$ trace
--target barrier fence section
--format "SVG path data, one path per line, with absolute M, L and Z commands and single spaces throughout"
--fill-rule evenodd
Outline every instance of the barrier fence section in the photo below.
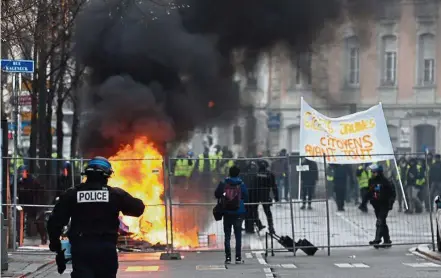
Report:
M 212 210 L 217 201 L 214 195 L 217 185 L 228 176 L 228 170 L 231 165 L 237 165 L 241 171 L 239 176 L 247 186 L 249 196 L 245 206 L 247 212 L 244 216 L 242 244 L 244 250 L 265 250 L 265 235 L 272 227 L 277 235 L 291 237 L 295 241 L 305 238 L 317 247 L 328 249 L 336 247 L 367 246 L 369 241 L 375 239 L 376 219 L 372 206 L 368 205 L 367 214 L 358 208 L 361 201 L 360 190 L 357 178 L 357 168 L 365 165 L 336 165 L 328 163 L 329 157 L 323 156 L 323 162 L 314 164 L 304 157 L 296 156 L 287 157 L 200 159 L 181 158 L 153 159 L 126 159 L 111 161 L 115 172 L 109 181 L 109 185 L 121 187 L 145 202 L 146 208 L 144 215 L 139 219 L 127 217 L 121 219 L 119 246 L 128 250 L 156 248 L 171 250 L 222 250 L 224 246 L 224 231 L 223 222 L 214 220 Z M 3 209 L 8 220 L 9 247 L 46 245 L 47 241 L 44 224 L 57 196 L 67 188 L 81 181 L 81 171 L 88 159 L 52 159 L 26 158 L 15 166 L 14 158 L 3 158 L 8 168 L 8 183 L 3 189 Z M 396 185 L 397 200 L 387 219 L 393 244 L 417 244 L 428 243 L 434 245 L 436 221 L 433 216 L 433 198 L 440 193 L 430 180 L 430 156 L 426 154 L 406 154 L 407 161 L 415 157 L 423 172 L 424 184 L 420 186 L 408 183 L 407 171 L 400 171 L 405 195 L 401 191 L 393 161 L 383 162 L 385 173 Z M 277 185 L 277 192 L 261 180 L 258 171 L 259 166 L 270 168 Z M 410 207 L 406 213 L 404 204 L 404 195 Z M 285 249 L 280 244 L 276 243 L 275 250 Z M 230 245 L 234 248 L 234 234 Z M 403 169 L 408 169 L 406 164 L 402 163 Z M 342 178 L 337 176 L 345 173 Z
M 213 219 L 212 210 L 216 203 L 214 192 L 218 183 L 227 176 L 228 165 L 237 165 L 241 170 L 240 176 L 248 188 L 250 195 L 246 205 L 247 213 L 244 217 L 243 229 L 245 233 L 242 239 L 243 249 L 260 250 L 265 249 L 265 232 L 270 232 L 269 227 L 273 226 L 277 235 L 290 236 L 296 241 L 305 238 L 319 248 L 328 248 L 345 247 L 367 246 L 375 237 L 377 219 L 371 204 L 367 203 L 367 212 L 360 208 L 365 190 L 361 189 L 357 174 L 359 167 L 366 169 L 367 165 L 362 162 L 356 165 L 329 164 L 330 157 L 322 156 L 323 161 L 319 163 L 310 163 L 307 157 L 292 156 L 246 159 L 207 159 L 202 163 L 208 163 L 213 168 L 202 171 L 199 159 L 193 160 L 194 170 L 184 178 L 174 176 L 173 167 L 177 161 L 187 158 L 170 159 L 170 186 L 172 193 L 171 207 L 174 215 L 172 223 L 185 223 L 185 229 L 198 237 L 198 243 L 193 246 L 187 247 L 176 245 L 176 249 L 213 250 L 223 250 L 224 233 L 222 221 L 217 222 Z M 390 235 L 394 245 L 404 245 L 428 243 L 434 245 L 434 230 L 436 223 L 433 217 L 433 196 L 441 193 L 434 189 L 430 180 L 430 163 L 428 154 L 417 154 L 395 155 L 399 158 L 406 157 L 407 163 L 403 162 L 401 171 L 397 171 L 394 160 L 378 162 L 386 169 L 384 173 L 394 185 L 396 192 L 396 200 L 387 218 Z M 276 198 L 271 189 L 259 182 L 257 170 L 261 160 L 265 160 L 275 177 L 278 189 Z M 424 185 L 414 185 L 408 175 L 408 162 L 414 160 L 421 168 Z M 402 174 L 403 191 L 398 178 L 398 174 Z M 273 225 L 266 215 L 271 211 Z M 276 249 L 284 249 L 281 245 L 276 243 Z M 230 245 L 234 246 L 234 234 Z M 258 214 L 253 213 L 258 206 Z M 405 199 L 409 207 L 406 210 Z

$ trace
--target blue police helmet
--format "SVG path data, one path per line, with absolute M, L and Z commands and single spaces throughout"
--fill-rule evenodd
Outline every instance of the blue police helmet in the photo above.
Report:
M 369 167 L 372 172 L 381 173 L 383 172 L 383 168 L 382 166 L 375 163 L 369 166 Z
M 113 172 L 113 170 L 111 164 L 106 158 L 99 156 L 97 156 L 90 160 L 85 170 L 85 174 L 92 173 L 92 172 L 97 173 L 101 173 L 105 176 L 110 176 Z

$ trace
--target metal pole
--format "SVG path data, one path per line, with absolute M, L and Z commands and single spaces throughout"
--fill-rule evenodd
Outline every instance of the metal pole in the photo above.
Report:
M 82 156 L 80 159 L 80 170 L 79 168 L 80 172 L 80 179 L 79 183 L 82 183 L 82 174 L 84 170 L 84 159 Z
M 2 214 L 3 210 L 3 189 L 5 185 L 3 185 L 3 152 L 2 154 L 3 146 L 3 130 L 0 126 L 0 211 Z M 0 227 L 0 229 L 3 229 L 3 227 Z M 0 215 L 3 216 L 3 214 Z M 0 231 L 3 232 L 3 230 Z M 1 114 L 0 116 L 1 118 Z M 2 219 L 1 221 L 3 221 Z M 0 256 L 1 259 L 1 255 Z M 0 253 L 1 254 L 1 251 Z
M 16 74 L 13 74 L 13 85 L 12 92 L 13 90 L 14 112 L 14 150 L 13 154 L 14 160 L 14 176 L 13 199 L 13 224 L 12 222 L 13 230 L 13 250 L 17 250 L 17 243 L 16 239 L 17 233 L 17 225 L 16 221 L 17 217 L 17 187 L 18 175 L 17 171 L 18 167 L 17 162 L 18 145 L 18 96 L 16 84 L 17 79 Z
M 76 160 L 73 160 L 72 162 L 72 159 L 70 164 L 71 166 L 71 174 L 72 188 L 75 184 L 75 168 L 74 164 L 76 163 Z
M 285 158 L 289 161 L 287 161 L 288 165 L 288 176 L 287 178 L 290 190 L 290 195 L 289 202 L 290 206 L 291 222 L 291 228 L 293 243 L 293 255 L 296 256 L 295 239 L 295 225 L 293 207 L 293 200 L 292 196 L 293 190 L 293 186 L 289 184 L 291 176 L 291 170 L 290 159 L 289 155 Z
M 298 181 L 298 200 L 301 200 L 301 179 L 302 171 L 297 171 L 299 172 Z M 302 158 L 303 157 L 299 156 L 299 164 L 298 162 L 299 168 L 302 164 Z M 291 196 L 290 196 L 291 198 L 293 197 Z
M 326 205 L 326 209 L 327 227 L 327 241 L 328 247 L 327 245 L 328 256 L 330 256 L 330 244 L 331 246 L 330 239 L 331 235 L 330 234 L 330 224 L 329 205 L 329 195 L 327 183 L 327 167 L 326 154 L 323 155 L 324 162 L 325 184 Z
M 393 159 L 397 174 L 398 180 L 400 185 L 401 193 L 402 194 L 406 209 L 407 210 L 409 209 L 408 204 L 406 197 L 405 191 L 402 183 L 401 176 L 395 156 L 394 155 L 394 159 Z
M 431 231 L 432 243 L 432 248 L 434 252 L 435 250 L 435 240 L 434 235 L 433 218 L 433 214 L 432 216 L 433 210 L 433 204 L 431 198 L 431 189 L 429 175 L 428 156 L 428 150 L 426 150 L 425 157 L 425 169 L 426 185 L 428 192 L 427 196 L 430 206 L 429 216 L 430 222 Z
M 168 205 L 167 207 L 168 199 L 168 194 L 165 194 L 164 200 L 165 212 L 166 230 L 166 249 L 168 253 L 169 251 L 169 247 L 168 222 Z M 171 185 L 167 186 L 166 172 L 167 170 L 165 159 L 163 161 L 163 175 L 164 189 L 166 193 L 169 190 L 170 186 Z
M 173 231 L 173 209 L 172 192 L 172 188 L 171 175 L 169 175 L 169 190 L 167 191 L 168 195 L 168 198 L 170 202 L 170 236 L 171 248 L 171 252 L 172 254 L 174 250 Z M 168 163 L 168 169 L 171 169 L 171 162 L 169 157 L 167 157 Z

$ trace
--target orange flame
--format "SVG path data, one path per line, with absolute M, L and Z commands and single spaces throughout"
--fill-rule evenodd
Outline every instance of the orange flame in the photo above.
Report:
M 116 155 L 109 158 L 111 162 L 114 173 L 108 182 L 112 186 L 122 188 L 128 192 L 133 196 L 142 200 L 146 206 L 144 214 L 139 218 L 124 216 L 122 218 L 123 223 L 129 227 L 129 232 L 134 233 L 134 238 L 138 240 L 143 240 L 153 244 L 159 243 L 166 244 L 166 221 L 164 201 L 164 178 L 163 159 L 157 148 L 144 137 L 137 138 L 133 145 L 127 145 L 118 151 Z M 198 243 L 197 235 L 195 231 L 186 231 L 181 233 L 179 227 L 173 227 L 174 247 L 195 247 Z M 168 226 L 170 229 L 170 221 Z

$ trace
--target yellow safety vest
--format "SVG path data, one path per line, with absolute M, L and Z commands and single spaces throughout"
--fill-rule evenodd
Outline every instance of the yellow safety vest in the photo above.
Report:
M 364 166 L 359 166 L 358 170 L 362 170 L 361 176 L 357 177 L 358 182 L 359 186 L 360 189 L 365 188 L 367 188 L 369 185 L 369 183 L 368 183 L 371 176 L 371 172 L 370 171 L 366 171 L 363 167 Z
M 192 173 L 192 171 L 194 167 L 194 163 L 191 165 L 189 165 L 189 160 L 187 159 L 178 159 L 176 162 L 175 168 L 174 171 L 174 176 L 177 176 L 190 177 Z
M 416 179 L 416 185 L 421 186 L 423 186 L 425 183 L 425 173 L 422 174 L 424 175 L 423 178 Z M 418 164 L 417 167 L 418 174 L 420 174 L 423 170 L 422 166 Z
M 230 160 L 226 162 L 224 166 L 224 171 L 222 172 L 226 175 L 230 174 L 229 173 L 229 169 L 235 164 L 233 160 Z
M 21 156 L 17 156 L 17 160 L 16 158 L 17 164 L 17 171 L 20 166 L 24 165 L 24 161 L 22 157 Z M 13 175 L 14 173 L 14 167 L 15 159 L 11 159 L 10 162 L 10 168 L 9 166 L 10 174 Z
M 209 155 L 208 160 L 209 158 L 210 167 L 210 171 L 214 171 L 216 169 L 217 163 L 217 156 L 215 155 Z M 199 172 L 203 172 L 204 171 L 204 167 L 205 159 L 203 154 L 201 154 L 198 156 L 199 160 L 199 164 L 198 168 Z
M 334 173 L 333 169 L 329 168 L 328 169 L 326 176 L 327 180 L 328 181 L 332 182 L 334 179 Z

